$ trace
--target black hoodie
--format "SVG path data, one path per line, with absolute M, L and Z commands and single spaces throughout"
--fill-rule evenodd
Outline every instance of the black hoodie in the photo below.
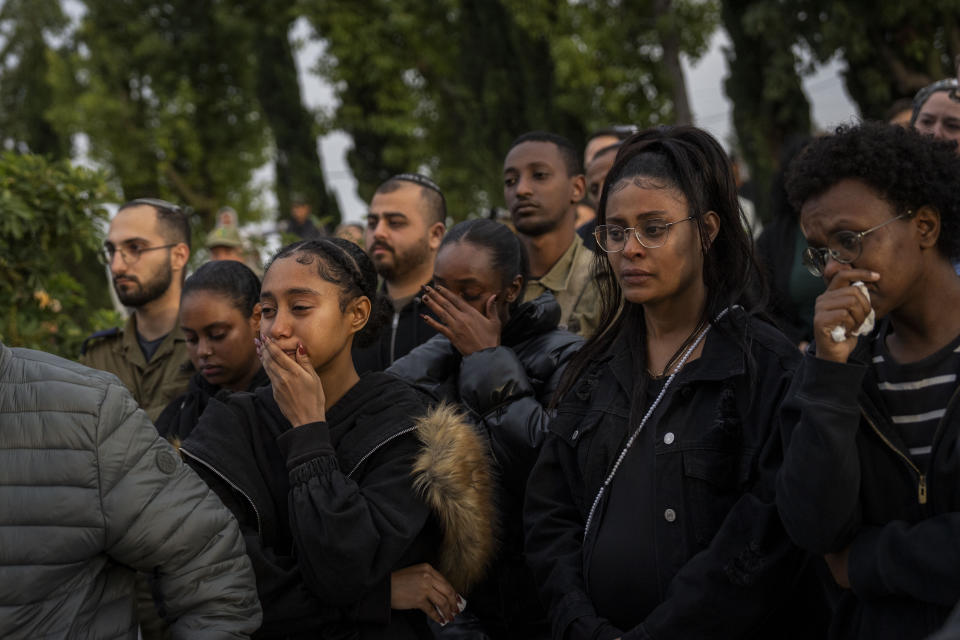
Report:
M 186 393 L 175 399 L 165 408 L 156 421 L 155 425 L 160 435 L 173 442 L 178 442 L 185 439 L 199 420 L 210 399 L 221 393 L 225 394 L 221 399 L 231 392 L 207 381 L 199 371 L 190 380 Z M 253 391 L 260 387 L 269 385 L 270 381 L 264 369 L 260 367 L 246 390 Z
M 366 375 L 327 411 L 327 421 L 292 428 L 273 398 L 271 386 L 252 393 L 235 393 L 224 402 L 213 398 L 196 427 L 180 448 L 189 463 L 214 488 L 240 521 L 256 575 L 265 620 L 257 638 L 327 637 L 396 638 L 430 637 L 422 611 L 390 611 L 390 572 L 431 558 L 440 538 L 428 507 L 414 490 L 411 470 L 420 447 L 413 421 L 427 409 L 419 394 L 403 382 L 380 372 Z

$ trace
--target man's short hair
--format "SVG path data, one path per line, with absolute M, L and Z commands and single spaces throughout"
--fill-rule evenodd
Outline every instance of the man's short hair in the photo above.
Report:
M 439 186 L 436 182 L 421 174 L 415 173 L 402 173 L 391 177 L 376 189 L 375 194 L 385 194 L 393 192 L 407 185 L 412 184 L 420 188 L 421 197 L 425 203 L 426 221 L 429 226 L 438 222 L 446 223 L 447 211 L 445 198 Z
M 842 180 L 851 179 L 862 181 L 901 213 L 928 205 L 939 212 L 941 227 L 937 245 L 940 253 L 951 259 L 960 258 L 960 189 L 955 188 L 957 177 L 960 173 L 960 156 L 956 152 L 956 143 L 921 134 L 915 130 L 877 122 L 867 122 L 854 126 L 840 126 L 833 135 L 813 140 L 790 165 L 785 188 L 791 203 L 799 212 L 805 202 L 824 193 Z
M 147 205 L 153 207 L 157 213 L 157 219 L 161 235 L 170 243 L 183 243 L 191 248 L 191 237 L 189 216 L 183 208 L 165 200 L 150 198 L 139 198 L 127 202 L 120 206 L 118 212 L 128 208 Z
M 571 141 L 567 138 L 558 134 L 544 131 L 533 131 L 522 134 L 511 143 L 507 153 L 522 143 L 531 142 L 545 142 L 554 144 L 558 149 L 563 160 L 568 176 L 574 176 L 583 174 L 583 168 L 581 164 L 580 154 Z

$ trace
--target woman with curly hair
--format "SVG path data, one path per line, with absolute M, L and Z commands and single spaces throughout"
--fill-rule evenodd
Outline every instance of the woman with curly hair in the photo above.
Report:
M 810 271 L 822 277 L 828 288 L 816 301 L 813 344 L 804 357 L 781 412 L 786 452 L 777 485 L 777 502 L 787 530 L 798 545 L 824 557 L 841 595 L 833 620 L 831 638 L 925 638 L 941 624 L 960 597 L 960 479 L 957 452 L 960 436 L 958 403 L 960 355 L 960 282 L 950 261 L 960 256 L 960 161 L 951 144 L 893 126 L 866 122 L 814 141 L 792 165 L 786 189 L 801 214 L 801 224 L 808 243 L 804 258 Z
M 691 127 L 666 127 L 643 131 L 625 141 L 605 182 L 598 211 L 597 237 L 602 303 L 600 328 L 571 361 L 558 393 L 561 400 L 527 487 L 525 507 L 526 553 L 549 611 L 554 639 L 658 638 L 816 638 L 825 626 L 807 555 L 790 542 L 777 513 L 773 486 L 783 451 L 774 418 L 801 354 L 785 336 L 755 314 L 754 286 L 759 278 L 749 237 L 743 225 L 730 165 L 720 145 L 707 132 Z

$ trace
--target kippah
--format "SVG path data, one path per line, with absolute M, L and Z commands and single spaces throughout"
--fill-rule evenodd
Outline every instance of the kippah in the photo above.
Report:
M 423 187 L 429 188 L 442 196 L 442 192 L 438 184 L 429 178 L 423 175 L 415 173 L 401 173 L 391 177 L 389 181 L 397 180 L 411 182 Z

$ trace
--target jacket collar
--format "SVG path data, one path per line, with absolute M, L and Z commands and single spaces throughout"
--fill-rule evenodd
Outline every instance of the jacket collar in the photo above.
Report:
M 677 376 L 674 384 L 689 384 L 697 382 L 722 380 L 743 374 L 746 370 L 746 354 L 737 342 L 736 333 L 742 334 L 742 326 L 746 319 L 746 313 L 739 309 L 733 309 L 715 325 L 711 325 L 706 335 L 703 350 L 696 366 L 685 366 Z M 602 360 L 609 359 L 611 371 L 624 391 L 630 395 L 633 391 L 635 366 L 644 366 L 644 363 L 635 363 L 629 345 L 629 338 L 622 333 L 613 343 Z
M 119 343 L 119 348 L 122 352 L 124 358 L 142 370 L 147 368 L 150 363 L 158 362 L 173 353 L 179 343 L 185 342 L 185 338 L 178 324 L 167 334 L 148 363 L 138 343 L 136 328 L 136 315 L 132 312 L 127 320 L 123 330 L 123 336 Z
M 572 276 L 579 270 L 573 267 L 582 259 L 581 254 L 588 253 L 593 254 L 584 245 L 579 235 L 575 234 L 573 240 L 568 248 L 546 274 L 536 280 L 543 288 L 555 292 L 565 291 L 570 285 Z
M 519 305 L 504 327 L 501 333 L 501 342 L 507 346 L 514 346 L 532 337 L 556 330 L 561 317 L 561 309 L 553 294 L 548 291 L 534 299 Z

